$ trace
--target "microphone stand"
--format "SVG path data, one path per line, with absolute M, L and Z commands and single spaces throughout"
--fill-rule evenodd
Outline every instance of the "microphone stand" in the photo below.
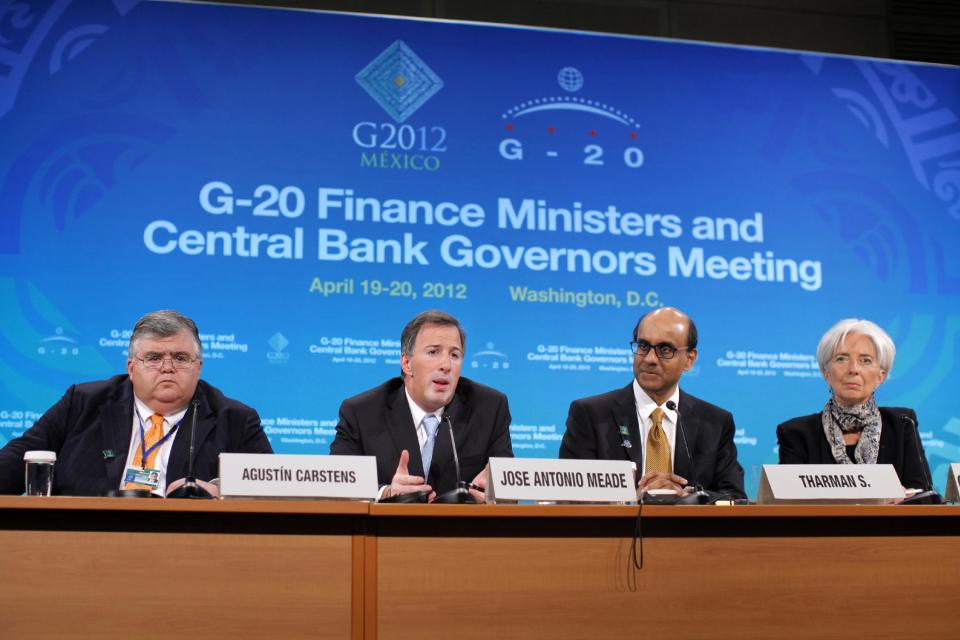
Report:
M 677 498 L 676 504 L 686 505 L 695 504 L 709 504 L 711 501 L 711 497 L 696 480 L 694 476 L 694 491 L 685 496 Z M 690 463 L 691 471 L 695 473 L 694 461 L 689 449 L 682 423 L 682 418 L 678 405 L 671 400 L 666 403 L 666 407 L 677 413 L 677 426 L 683 443 L 684 449 Z
M 212 499 L 213 497 L 209 492 L 198 484 L 194 474 L 195 432 L 199 402 L 194 399 L 192 403 L 193 411 L 191 426 L 188 465 L 187 475 L 182 485 L 168 495 L 169 498 L 205 499 Z
M 925 484 L 923 491 L 903 500 L 900 504 L 943 504 L 942 496 L 934 489 L 932 484 L 924 457 L 921 453 L 922 449 L 922 445 L 919 438 L 917 423 L 909 415 L 901 415 L 901 419 L 908 423 L 913 427 L 911 429 L 916 447 L 915 449 L 917 460 L 921 470 Z
M 460 466 L 454 434 L 451 420 L 449 415 L 445 413 L 444 418 L 448 425 L 451 441 L 457 482 L 455 489 L 438 495 L 434 502 L 444 504 L 474 504 L 478 502 L 470 493 L 467 487 L 467 483 L 462 482 Z

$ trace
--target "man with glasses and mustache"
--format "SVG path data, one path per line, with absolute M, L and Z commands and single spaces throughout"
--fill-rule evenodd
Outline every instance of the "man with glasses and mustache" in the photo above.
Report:
M 742 469 L 737 460 L 734 419 L 730 413 L 679 389 L 681 375 L 693 367 L 697 356 L 697 332 L 694 321 L 676 308 L 664 307 L 648 313 L 637 322 L 632 343 L 634 379 L 627 387 L 574 401 L 570 407 L 560 451 L 560 458 L 633 460 L 640 473 L 636 495 L 656 489 L 673 491 L 680 498 L 698 484 L 714 498 L 745 499 Z
M 53 493 L 64 495 L 103 495 L 113 490 L 140 489 L 162 496 L 176 489 L 187 474 L 191 424 L 196 413 L 194 474 L 202 487 L 215 496 L 218 487 L 208 481 L 218 475 L 218 456 L 220 452 L 267 453 L 273 452 L 255 410 L 230 398 L 200 378 L 202 351 L 196 323 L 176 311 L 166 310 L 146 314 L 135 325 L 128 348 L 127 373 L 106 380 L 75 385 L 30 428 L 0 450 L 0 493 L 24 493 L 24 451 L 47 450 L 56 452 Z

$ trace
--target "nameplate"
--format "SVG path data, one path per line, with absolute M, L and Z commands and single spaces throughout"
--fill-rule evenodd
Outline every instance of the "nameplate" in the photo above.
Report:
M 948 466 L 946 489 L 945 496 L 945 501 L 956 503 L 960 502 L 960 463 L 953 463 Z
M 487 487 L 487 500 L 518 500 L 564 502 L 614 503 L 636 503 L 636 494 L 633 463 L 628 461 L 510 458 L 490 458 L 490 477 Z
M 842 464 L 776 465 L 763 465 L 758 498 L 758 504 L 792 503 L 884 504 L 904 498 L 905 494 L 895 470 L 891 464 L 872 464 L 848 465 Z
M 221 453 L 219 457 L 220 493 L 222 497 L 305 498 L 376 500 L 378 493 L 378 483 L 375 456 L 330 456 L 314 455 Z

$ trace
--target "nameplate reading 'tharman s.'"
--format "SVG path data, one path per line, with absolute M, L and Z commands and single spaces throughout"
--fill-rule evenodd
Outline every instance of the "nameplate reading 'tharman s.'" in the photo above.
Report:
M 606 503 L 636 503 L 636 495 L 633 463 L 624 461 L 515 458 L 490 458 L 490 479 L 487 486 L 488 500 L 519 500 Z
M 889 464 L 810 464 L 806 465 L 764 465 L 757 501 L 762 504 L 781 503 L 832 503 L 881 504 L 904 498 L 905 494 L 895 469 Z
M 220 490 L 221 497 L 321 498 L 340 499 L 375 500 L 378 493 L 378 485 L 375 458 L 371 456 L 333 456 L 311 455 L 222 453 L 219 458 Z

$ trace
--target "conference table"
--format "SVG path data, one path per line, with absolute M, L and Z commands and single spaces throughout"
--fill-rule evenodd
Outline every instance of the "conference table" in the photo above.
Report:
M 949 506 L 643 506 L 636 540 L 638 506 L 576 505 L 394 505 L 353 502 L 253 500 L 190 501 L 186 500 L 0 496 L 0 637 L 355 638 L 596 638 L 619 637 L 722 638 L 933 638 L 960 637 L 960 508 Z

